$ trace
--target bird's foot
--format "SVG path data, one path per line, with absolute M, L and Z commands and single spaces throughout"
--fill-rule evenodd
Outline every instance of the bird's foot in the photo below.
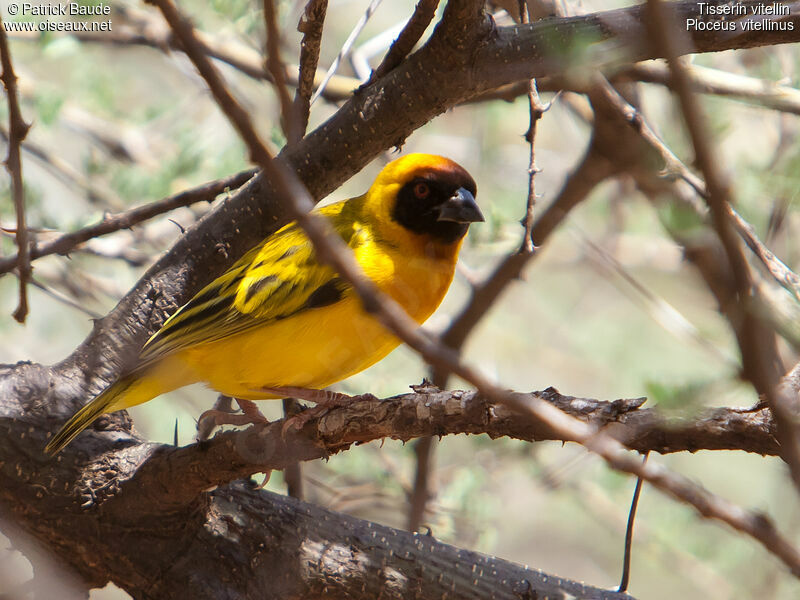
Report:
M 230 402 L 231 398 L 221 395 L 213 408 L 202 413 L 198 419 L 198 440 L 205 440 L 209 438 L 211 432 L 217 427 L 224 425 L 232 425 L 239 426 L 253 424 L 265 424 L 270 423 L 260 411 L 254 402 L 242 399 L 234 398 L 243 414 L 234 414 Z
M 286 418 L 282 430 L 283 435 L 290 429 L 301 430 L 310 420 L 322 416 L 330 409 L 347 405 L 357 400 L 376 400 L 375 396 L 371 394 L 352 396 L 343 393 L 323 390 L 286 386 L 278 387 L 263 387 L 263 391 L 283 397 L 291 397 L 310 402 L 314 402 L 316 406 L 310 407 L 295 415 Z

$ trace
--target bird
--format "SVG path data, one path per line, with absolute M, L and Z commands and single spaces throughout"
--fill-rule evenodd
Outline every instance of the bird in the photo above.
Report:
M 365 311 L 356 291 L 334 268 L 321 261 L 299 223 L 291 222 L 263 240 L 170 316 L 142 347 L 135 366 L 77 411 L 46 445 L 45 452 L 54 456 L 101 415 L 138 405 L 175 389 L 198 382 L 237 400 L 244 414 L 225 417 L 215 410 L 203 412 L 225 423 L 244 424 L 266 421 L 252 401 L 290 396 L 325 402 L 324 388 L 372 366 L 399 345 L 401 341 Z M 485 221 L 476 201 L 477 187 L 471 175 L 456 162 L 435 154 L 411 153 L 385 164 L 365 194 L 314 209 L 352 250 L 359 266 L 377 288 L 397 302 L 420 325 L 439 307 L 453 279 L 459 251 L 471 223 Z

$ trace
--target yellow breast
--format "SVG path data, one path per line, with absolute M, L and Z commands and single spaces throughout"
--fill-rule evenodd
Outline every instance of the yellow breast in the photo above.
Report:
M 319 389 L 346 378 L 370 366 L 383 358 L 401 342 L 364 310 L 360 299 L 354 295 L 332 305 L 308 310 L 243 333 L 181 351 L 177 358 L 197 373 L 197 380 L 205 380 L 214 389 L 231 396 L 253 400 L 275 397 L 261 391 L 261 387 L 278 387 L 291 386 Z M 442 301 L 453 278 L 455 261 L 432 252 L 409 258 L 393 248 L 379 247 L 370 243 L 357 248 L 356 256 L 366 275 L 372 279 L 382 291 L 399 303 L 420 325 L 433 313 Z

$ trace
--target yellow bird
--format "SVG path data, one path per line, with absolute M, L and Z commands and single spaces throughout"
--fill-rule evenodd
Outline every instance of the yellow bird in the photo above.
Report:
M 255 420 L 263 419 L 250 400 L 276 398 L 281 389 L 318 390 L 361 371 L 383 358 L 401 342 L 365 311 L 355 291 L 331 267 L 318 261 L 313 246 L 297 223 L 289 223 L 254 248 L 172 315 L 142 348 L 137 366 L 76 412 L 46 446 L 46 453 L 56 454 L 102 414 L 134 406 L 181 387 L 198 382 L 238 400 L 243 411 Z M 351 248 L 366 276 L 397 302 L 421 325 L 439 306 L 453 278 L 458 253 L 470 223 L 484 220 L 475 201 L 476 183 L 460 165 L 442 156 L 410 153 L 387 164 L 364 195 L 316 209 Z

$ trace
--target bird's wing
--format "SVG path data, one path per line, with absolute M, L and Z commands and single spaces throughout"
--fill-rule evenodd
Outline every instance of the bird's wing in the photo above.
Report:
M 284 319 L 303 311 L 333 304 L 353 293 L 351 286 L 341 279 L 331 267 L 320 263 L 311 243 L 297 224 L 293 223 L 283 228 L 247 253 L 226 272 L 204 288 L 165 322 L 161 329 L 148 340 L 140 355 L 140 366 L 151 363 L 165 356 L 189 347 L 218 340 L 279 319 Z M 322 208 L 318 212 L 329 219 L 334 228 L 352 248 L 364 243 L 366 230 L 352 214 L 356 198 Z

